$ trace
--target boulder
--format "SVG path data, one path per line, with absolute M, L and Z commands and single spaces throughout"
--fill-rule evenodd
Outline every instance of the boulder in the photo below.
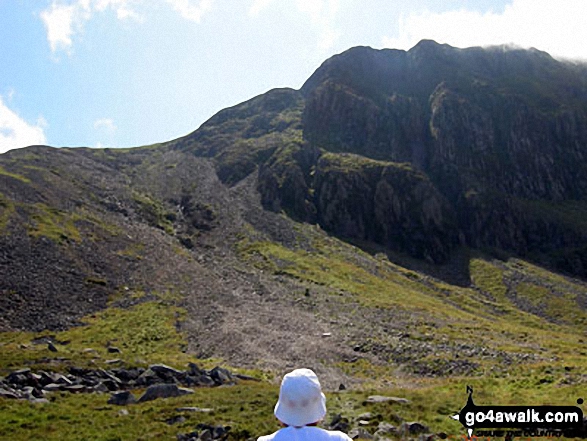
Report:
M 226 369 L 217 366 L 211 370 L 209 374 L 212 379 L 215 383 L 219 385 L 228 384 L 234 384 L 234 379 L 231 373 Z
M 402 404 L 408 404 L 410 401 L 404 398 L 390 396 L 386 396 L 374 395 L 373 396 L 369 396 L 365 401 L 365 403 L 377 403 L 392 402 Z
M 418 422 L 405 422 L 401 424 L 399 432 L 401 436 L 408 436 L 426 433 L 428 433 L 430 429 L 426 426 Z
M 179 396 L 193 393 L 192 389 L 181 388 L 174 384 L 157 384 L 148 387 L 144 394 L 139 398 L 138 403 L 142 402 L 154 400 L 160 398 L 164 398 L 175 397 Z
M 115 405 L 127 405 L 132 404 L 137 402 L 137 401 L 133 394 L 129 391 L 123 391 L 117 392 L 112 394 L 107 403 Z

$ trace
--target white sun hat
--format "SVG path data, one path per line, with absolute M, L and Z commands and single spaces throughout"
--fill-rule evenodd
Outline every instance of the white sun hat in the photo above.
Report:
M 320 384 L 316 375 L 311 369 L 297 369 L 285 375 L 281 384 L 279 399 L 275 407 L 274 412 L 275 416 L 283 423 L 289 426 L 300 427 L 317 422 L 323 419 L 326 413 L 326 396 L 322 393 Z

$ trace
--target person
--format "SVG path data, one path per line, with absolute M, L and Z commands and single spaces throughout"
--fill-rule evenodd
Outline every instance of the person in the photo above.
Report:
M 274 414 L 284 427 L 272 434 L 259 437 L 257 441 L 351 441 L 350 437 L 339 431 L 331 431 L 316 427 L 326 414 L 326 398 L 321 389 L 320 383 L 316 375 L 312 370 L 303 368 L 295 370 L 285 375 L 282 381 L 278 401 L 274 409 Z

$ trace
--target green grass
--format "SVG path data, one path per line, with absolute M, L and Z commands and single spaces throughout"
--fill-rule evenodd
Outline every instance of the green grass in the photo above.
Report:
M 14 203 L 8 199 L 0 192 L 0 234 L 4 231 L 11 217 L 15 210 Z
M 0 167 L 0 175 L 9 177 L 17 180 L 21 182 L 26 184 L 30 184 L 31 183 L 30 179 L 24 176 L 14 173 L 8 171 L 1 166 Z
M 133 198 L 143 216 L 150 225 L 157 227 L 163 230 L 167 233 L 173 235 L 174 233 L 173 223 L 169 220 L 169 216 L 172 214 L 165 209 L 161 202 L 148 195 L 133 191 Z
M 177 434 L 191 432 L 199 423 L 230 426 L 230 439 L 248 439 L 271 433 L 279 428 L 273 414 L 273 407 L 278 397 L 278 385 L 266 382 L 242 382 L 235 386 L 216 388 L 195 388 L 194 394 L 176 398 L 164 399 L 122 407 L 107 405 L 108 394 L 54 394 L 52 403 L 34 404 L 22 401 L 0 399 L 0 431 L 14 441 L 35 439 L 67 441 L 72 440 L 151 440 L 176 439 Z M 397 378 L 394 386 L 383 389 L 370 389 L 327 393 L 327 424 L 338 412 L 352 421 L 366 412 L 371 412 L 370 424 L 365 428 L 373 434 L 380 420 L 399 426 L 403 421 L 418 421 L 428 426 L 432 433 L 443 432 L 458 438 L 464 433 L 463 426 L 448 417 L 459 411 L 466 403 L 466 385 L 474 387 L 474 398 L 477 405 L 576 405 L 576 399 L 584 395 L 584 389 L 579 386 L 564 386 L 540 381 L 545 377 L 539 372 L 522 378 L 494 379 L 453 379 L 406 381 Z M 402 397 L 410 400 L 406 405 L 390 402 L 376 404 L 366 403 L 366 398 L 373 394 Z M 177 412 L 178 407 L 195 407 L 214 409 L 211 413 Z M 165 421 L 181 414 L 186 421 L 170 426 Z
M 307 283 L 317 284 L 329 289 L 333 294 L 345 292 L 365 307 L 391 309 L 397 312 L 402 311 L 414 318 L 416 335 L 420 334 L 441 345 L 445 341 L 482 346 L 499 351 L 533 354 L 541 347 L 540 355 L 587 367 L 585 358 L 576 358 L 582 347 L 575 336 L 584 327 L 585 313 L 574 300 L 573 284 L 562 285 L 561 291 L 547 297 L 545 317 L 521 310 L 506 296 L 507 288 L 506 282 L 520 267 L 517 261 L 500 264 L 477 256 L 470 261 L 471 287 L 454 286 L 434 279 L 426 280 L 381 258 L 377 259 L 372 257 L 334 239 L 313 242 L 313 250 L 290 249 L 272 242 L 251 242 L 243 239 L 239 249 L 242 257 L 250 263 L 275 274 L 286 275 Z M 480 359 L 478 373 L 489 375 L 496 366 L 497 360 Z M 440 362 L 442 355 L 434 355 L 434 360 Z M 345 297 L 337 297 L 337 301 L 347 301 Z
M 123 353 L 115 355 L 129 365 L 145 365 L 157 362 L 164 362 L 183 369 L 192 359 L 182 351 L 186 345 L 185 336 L 177 331 L 176 325 L 184 319 L 185 311 L 181 308 L 174 306 L 167 301 L 144 302 L 129 309 L 110 308 L 82 320 L 84 325 L 61 332 L 53 333 L 47 331 L 37 334 L 21 332 L 10 332 L 0 333 L 0 373 L 27 366 L 54 365 L 50 360 L 58 356 L 69 360 L 62 366 L 51 366 L 63 369 L 68 365 L 87 367 L 106 366 L 105 361 L 114 357 L 106 351 L 109 345 L 118 347 Z M 50 353 L 45 344 L 32 344 L 32 339 L 49 335 L 57 344 L 58 354 Z M 69 342 L 62 345 L 58 342 Z M 86 349 L 95 350 L 89 353 Z
M 28 226 L 29 234 L 34 237 L 38 237 L 42 236 L 60 242 L 70 240 L 81 242 L 81 235 L 75 224 L 76 217 L 69 213 L 53 208 L 41 203 L 28 206 L 31 221 Z
M 488 261 L 478 258 L 473 258 L 470 263 L 470 270 L 472 282 L 480 289 L 490 294 L 498 301 L 505 301 L 506 299 L 507 288 L 503 281 L 504 274 L 503 270 L 497 265 Z

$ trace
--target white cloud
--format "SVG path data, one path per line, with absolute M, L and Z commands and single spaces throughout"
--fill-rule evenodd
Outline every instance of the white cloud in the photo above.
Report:
M 152 4 L 154 0 L 53 0 L 52 4 L 45 10 L 41 12 L 40 16 L 45 25 L 47 33 L 47 38 L 53 53 L 63 49 L 69 54 L 73 45 L 73 37 L 82 30 L 84 25 L 97 13 L 103 12 L 109 9 L 115 11 L 119 20 L 132 19 L 139 21 L 144 20 L 138 9 L 142 5 Z M 157 0 L 167 3 L 185 19 L 199 23 L 204 15 L 210 11 L 215 0 Z
M 101 130 L 107 132 L 108 134 L 112 134 L 116 131 L 117 127 L 114 123 L 113 119 L 109 118 L 102 118 L 95 121 L 93 127 L 97 130 Z
M 203 15 L 211 10 L 214 0 L 200 0 L 197 5 L 193 4 L 196 2 L 189 0 L 167 0 L 168 3 L 171 4 L 174 9 L 181 14 L 182 17 L 188 20 L 200 23 Z
M 253 2 L 249 10 L 249 16 L 254 17 L 258 16 L 260 12 L 261 12 L 267 8 L 273 1 L 274 0 L 253 0 Z
M 409 14 L 401 17 L 397 37 L 384 37 L 383 43 L 386 47 L 408 49 L 424 38 L 460 47 L 512 44 L 523 47 L 532 47 L 549 52 L 554 56 L 570 58 L 587 58 L 587 47 L 583 44 L 587 37 L 587 28 L 584 21 L 587 16 L 587 3 L 583 0 L 562 0 L 555 2 L 551 0 L 513 0 L 501 13 L 489 12 L 484 14 L 474 11 L 463 9 L 437 13 L 425 12 L 417 14 Z
M 143 2 L 145 0 L 71 0 L 67 2 L 63 0 L 53 0 L 52 4 L 45 10 L 41 12 L 40 16 L 45 25 L 47 33 L 47 38 L 53 53 L 63 50 L 70 54 L 73 43 L 73 36 L 81 31 L 85 23 L 90 20 L 95 12 L 103 12 L 109 9 L 115 11 L 118 19 L 122 20 L 127 19 L 142 20 L 141 14 L 137 13 L 133 6 Z
M 63 5 L 53 2 L 49 9 L 45 10 L 41 13 L 41 18 L 45 25 L 47 32 L 47 37 L 53 53 L 60 49 L 68 50 L 72 44 L 72 39 L 74 20 L 77 10 L 76 5 Z
M 11 149 L 29 146 L 29 145 L 46 144 L 46 138 L 43 130 L 47 127 L 47 123 L 43 117 L 40 117 L 35 125 L 31 125 L 24 120 L 15 112 L 6 106 L 0 96 L 0 153 L 3 153 Z

